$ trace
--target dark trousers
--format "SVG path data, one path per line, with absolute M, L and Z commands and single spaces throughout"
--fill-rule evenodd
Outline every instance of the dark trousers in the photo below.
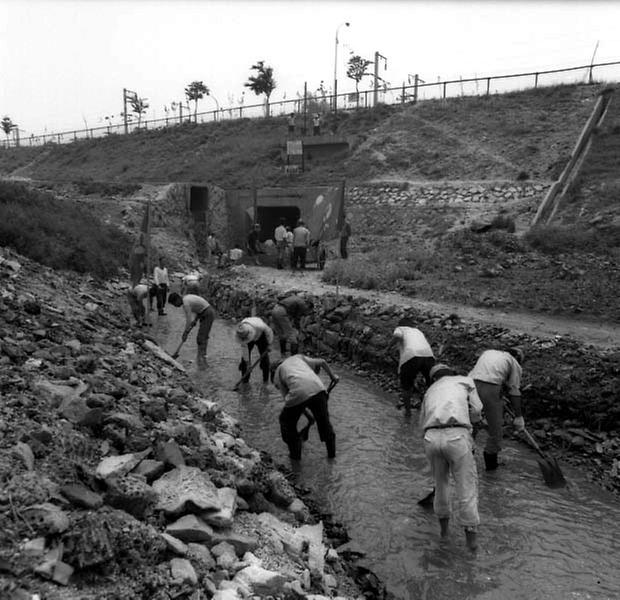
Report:
M 215 318 L 215 311 L 212 306 L 208 306 L 199 316 L 199 326 L 196 340 L 197 342 L 197 355 L 198 361 L 203 361 L 206 357 L 207 348 L 210 331 Z
M 256 346 L 259 352 L 259 355 L 263 355 L 259 364 L 263 377 L 263 382 L 267 383 L 269 379 L 270 363 L 269 354 L 266 350 L 270 347 L 264 332 L 258 339 L 247 344 L 248 350 L 248 358 L 251 360 L 252 349 Z M 244 358 L 242 358 L 240 363 L 239 368 L 244 377 L 249 367 Z
M 167 295 L 168 291 L 168 286 L 165 284 L 158 284 L 156 291 L 156 299 L 158 312 L 163 312 L 166 302 Z
M 304 411 L 309 410 L 312 414 L 316 422 L 321 441 L 325 443 L 327 447 L 328 455 L 332 459 L 335 455 L 335 434 L 329 418 L 328 405 L 328 395 L 326 391 L 322 391 L 300 404 L 290 407 L 286 407 L 280 412 L 279 420 L 282 439 L 288 446 L 291 458 L 298 460 L 301 458 L 302 437 L 297 430 L 297 423 Z
M 404 362 L 400 369 L 400 381 L 402 392 L 402 399 L 406 410 L 410 410 L 415 383 L 418 374 L 423 374 L 427 388 L 431 385 L 430 374 L 430 370 L 435 363 L 434 357 L 414 357 Z
M 341 258 L 346 259 L 348 258 L 348 251 L 347 247 L 349 238 L 347 237 L 341 237 L 340 240 L 340 252 Z
M 306 256 L 307 250 L 305 246 L 293 246 L 293 268 L 297 268 L 299 266 L 300 269 L 305 269 L 306 261 Z

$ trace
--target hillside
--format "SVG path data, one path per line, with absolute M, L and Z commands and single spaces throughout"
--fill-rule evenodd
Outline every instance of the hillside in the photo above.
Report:
M 573 145 L 591 110 L 600 86 L 577 85 L 552 87 L 486 97 L 466 97 L 392 106 L 381 105 L 373 109 L 344 112 L 325 116 L 323 130 L 348 139 L 351 145 L 349 156 L 317 163 L 306 173 L 289 177 L 283 173 L 282 149 L 286 138 L 285 118 L 243 119 L 196 125 L 188 124 L 163 130 L 145 131 L 59 145 L 15 149 L 0 153 L 0 174 L 39 179 L 150 182 L 190 181 L 211 182 L 226 188 L 271 184 L 298 184 L 346 178 L 349 183 L 378 179 L 432 180 L 505 179 L 527 178 L 551 180 L 560 172 Z

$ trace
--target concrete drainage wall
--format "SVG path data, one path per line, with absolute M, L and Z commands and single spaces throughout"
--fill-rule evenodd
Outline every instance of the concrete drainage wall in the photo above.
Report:
M 368 300 L 332 295 L 314 297 L 315 313 L 301 322 L 305 336 L 302 347 L 303 352 L 350 363 L 357 372 L 395 392 L 397 388 L 397 369 L 396 352 L 387 352 L 387 346 L 398 320 L 404 316 L 412 318 L 424 332 L 436 352 L 442 345 L 444 349 L 441 359 L 465 374 L 472 368 L 478 355 L 485 349 L 519 345 L 525 349 L 523 393 L 528 421 L 538 419 L 535 424 L 539 434 L 551 436 L 557 441 L 570 447 L 584 444 L 584 433 L 578 430 L 584 426 L 597 433 L 604 442 L 608 435 L 620 434 L 620 406 L 616 399 L 620 383 L 620 352 L 600 351 L 569 339 L 538 339 L 522 334 L 517 334 L 500 327 L 462 322 L 456 314 L 437 314 L 376 303 Z M 250 315 L 254 302 L 259 316 L 268 321 L 270 312 L 276 301 L 278 292 L 270 289 L 244 290 L 241 283 L 212 278 L 208 283 L 207 296 L 221 316 L 239 319 Z M 620 459 L 620 443 L 617 448 L 611 450 L 613 459 Z

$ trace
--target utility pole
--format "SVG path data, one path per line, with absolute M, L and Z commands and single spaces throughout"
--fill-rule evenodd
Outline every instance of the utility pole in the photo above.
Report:
M 596 53 L 598 49 L 599 44 L 599 40 L 597 40 L 593 54 L 591 60 L 589 72 L 589 85 L 593 84 L 593 66 Z
M 378 82 L 380 78 L 378 74 L 379 64 L 379 60 L 380 58 L 384 60 L 384 70 L 388 69 L 387 68 L 387 58 L 376 51 L 374 57 L 374 83 L 373 102 L 373 106 L 376 106 L 378 102 Z
M 124 133 L 128 135 L 128 116 L 127 107 L 128 101 L 131 102 L 132 100 L 137 98 L 137 93 L 133 91 L 123 88 L 123 111 L 124 129 Z
M 307 82 L 304 82 L 304 92 L 303 115 L 303 124 L 302 135 L 306 135 L 307 129 Z

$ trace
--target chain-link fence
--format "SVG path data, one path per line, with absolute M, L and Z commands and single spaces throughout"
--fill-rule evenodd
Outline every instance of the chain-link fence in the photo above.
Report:
M 69 143 L 79 140 L 131 133 L 135 131 L 157 129 L 176 126 L 185 123 L 201 123 L 244 118 L 262 118 L 266 116 L 281 116 L 294 113 L 303 117 L 310 126 L 312 114 L 371 107 L 380 104 L 391 104 L 408 103 L 462 96 L 480 96 L 562 84 L 612 82 L 620 80 L 620 61 L 616 61 L 560 69 L 514 74 L 490 76 L 444 81 L 428 82 L 416 76 L 409 82 L 398 87 L 378 86 L 374 89 L 357 92 L 347 92 L 333 96 L 324 92 L 317 94 L 302 93 L 295 99 L 261 103 L 231 107 L 196 113 L 187 112 L 168 116 L 158 119 L 136 121 L 133 117 L 128 123 L 109 124 L 104 126 L 21 137 L 15 133 L 1 142 L 1 147 L 28 146 Z

